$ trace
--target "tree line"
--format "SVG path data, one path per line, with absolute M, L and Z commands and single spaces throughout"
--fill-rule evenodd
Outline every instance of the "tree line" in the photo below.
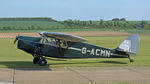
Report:
M 81 28 L 100 28 L 115 29 L 150 29 L 150 22 L 148 21 L 143 21 L 145 20 L 139 21 L 126 21 L 126 19 L 124 18 L 118 19 L 120 18 L 114 18 L 114 19 L 106 21 L 105 21 L 102 19 L 101 19 L 98 21 L 90 21 L 92 20 L 86 21 L 74 20 L 70 19 L 63 21 L 63 23 L 73 28 L 78 28 L 76 27 Z
M 90 20 L 88 21 L 74 20 L 70 19 L 62 21 L 58 21 L 51 18 L 45 18 L 47 17 L 43 18 L 44 17 L 40 18 L 41 17 L 37 18 L 0 18 L 0 22 L 3 21 L 42 21 L 51 22 L 55 22 L 59 24 L 61 24 L 61 26 L 56 24 L 57 25 L 53 25 L 45 27 L 44 27 L 37 25 L 23 26 L 17 27 L 16 25 L 10 26 L 1 26 L 0 24 L 0 30 L 14 30 L 18 29 L 23 30 L 39 30 L 60 28 L 86 28 L 84 29 L 89 28 L 94 28 L 109 29 L 119 30 L 124 29 L 150 29 L 150 21 L 143 21 L 145 20 L 139 21 L 128 21 L 124 18 L 113 18 L 112 20 L 108 20 L 106 21 L 102 19 L 101 19 L 98 21 L 94 21 Z

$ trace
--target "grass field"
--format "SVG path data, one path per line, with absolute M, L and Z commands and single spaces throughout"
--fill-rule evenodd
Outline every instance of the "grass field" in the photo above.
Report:
M 0 21 L 0 26 L 11 26 L 20 27 L 24 27 L 33 26 L 31 25 L 39 26 L 45 28 L 49 26 L 65 26 L 59 23 L 55 22 L 50 21 L 52 22 L 44 21 Z
M 87 31 L 116 31 L 125 32 L 132 33 L 145 34 L 150 34 L 150 30 L 144 30 L 146 29 L 140 30 L 134 29 L 120 30 L 113 30 L 110 28 L 111 29 L 105 28 L 107 29 L 101 28 L 92 28 L 94 29 L 90 28 L 86 29 L 82 28 L 52 28 L 54 29 L 42 30 L 0 30 L 0 33 L 13 33 L 20 32 L 18 33 L 25 32 L 33 32 L 31 33 L 35 32 L 36 33 L 38 31 L 43 31 L 56 32 L 70 32 L 75 31 L 73 32 Z
M 141 35 L 140 37 L 141 43 L 140 41 L 140 46 L 138 54 L 134 57 L 134 62 L 132 63 L 131 64 L 127 58 L 116 58 L 118 59 L 112 58 L 98 58 L 78 59 L 67 59 L 54 61 L 52 60 L 48 60 L 48 65 L 46 66 L 44 66 L 44 68 L 48 68 L 49 66 L 54 67 L 67 67 L 67 66 L 71 67 L 75 66 L 76 67 L 80 66 L 89 67 L 89 66 L 92 67 L 111 66 L 150 66 L 150 48 L 149 50 L 150 44 L 149 44 L 150 42 L 149 35 Z M 1 38 L 0 41 L 0 67 L 17 68 L 28 68 L 32 67 L 32 68 L 36 67 L 38 68 L 42 67 L 38 65 L 34 65 L 32 62 L 33 57 L 30 55 L 22 51 L 17 49 L 15 44 L 14 46 L 13 44 L 13 40 L 15 39 L 5 38 Z M 111 37 L 84 37 L 90 41 L 88 42 L 96 45 L 100 45 L 100 46 L 113 49 L 117 47 L 126 37 L 126 36 L 115 36 Z M 54 59 L 53 57 L 52 59 Z

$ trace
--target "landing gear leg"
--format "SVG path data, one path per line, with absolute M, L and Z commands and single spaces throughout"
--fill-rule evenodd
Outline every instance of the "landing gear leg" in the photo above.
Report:
M 128 54 L 128 58 L 130 62 L 133 62 L 133 58 L 132 60 Z

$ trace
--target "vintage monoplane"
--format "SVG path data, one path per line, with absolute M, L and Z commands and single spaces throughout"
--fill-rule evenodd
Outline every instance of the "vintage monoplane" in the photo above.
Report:
M 46 61 L 45 57 L 64 58 L 127 58 L 131 61 L 129 62 L 133 62 L 133 59 L 130 58 L 130 56 L 135 56 L 138 50 L 139 46 L 139 36 L 136 34 L 134 34 L 129 37 L 122 42 L 118 47 L 114 49 L 110 49 L 87 43 L 87 40 L 81 37 L 74 35 L 61 33 L 51 32 L 47 32 L 43 31 L 38 33 L 42 36 L 40 37 L 36 37 L 22 36 L 18 35 L 15 40 L 14 43 L 18 40 L 17 48 L 22 50 L 30 54 L 34 57 L 33 62 L 35 64 L 40 64 L 38 65 L 43 66 L 47 65 L 47 61 Z

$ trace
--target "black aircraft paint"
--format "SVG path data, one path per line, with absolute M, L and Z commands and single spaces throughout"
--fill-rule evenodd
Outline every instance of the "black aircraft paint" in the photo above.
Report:
M 134 34 L 129 37 L 125 40 L 115 49 L 110 49 L 87 43 L 87 40 L 81 37 L 73 35 L 60 33 L 50 32 L 40 32 L 41 37 L 37 37 L 21 36 L 17 36 L 15 42 L 18 40 L 18 44 L 17 45 L 18 49 L 20 49 L 30 54 L 34 57 L 33 62 L 35 64 L 39 64 L 40 66 L 44 66 L 48 63 L 47 62 L 44 57 L 64 58 L 71 58 L 69 59 L 78 58 L 129 58 L 131 63 L 132 62 L 134 61 L 129 57 L 136 55 L 137 52 L 139 47 L 139 38 L 137 34 Z

